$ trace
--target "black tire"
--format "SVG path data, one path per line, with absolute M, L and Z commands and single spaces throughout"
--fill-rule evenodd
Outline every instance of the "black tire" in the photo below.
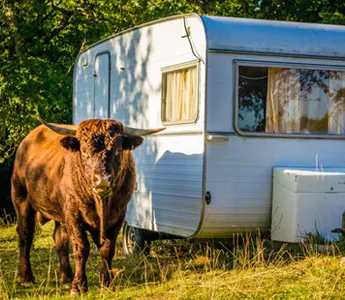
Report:
M 141 229 L 135 227 L 129 226 L 126 221 L 123 226 L 123 236 L 122 234 L 123 242 L 123 248 L 125 256 L 129 257 L 132 256 L 136 256 L 143 253 L 143 254 L 148 255 L 150 254 L 150 245 L 151 241 L 147 236 L 145 231 Z

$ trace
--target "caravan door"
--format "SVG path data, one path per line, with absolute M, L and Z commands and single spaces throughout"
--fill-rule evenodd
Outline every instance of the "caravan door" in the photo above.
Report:
M 110 56 L 109 52 L 98 53 L 95 59 L 94 70 L 94 105 L 93 118 L 98 118 L 102 119 L 109 118 L 109 113 L 110 91 Z

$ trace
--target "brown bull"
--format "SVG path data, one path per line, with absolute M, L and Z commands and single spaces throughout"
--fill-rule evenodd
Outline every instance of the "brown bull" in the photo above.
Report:
M 113 120 L 90 120 L 81 122 L 79 126 L 67 125 L 54 125 L 41 120 L 43 124 L 32 131 L 22 142 L 17 151 L 12 178 L 12 200 L 16 210 L 18 222 L 17 230 L 19 238 L 19 275 L 23 284 L 34 283 L 29 257 L 34 234 L 35 224 L 35 216 L 42 224 L 51 219 L 55 221 L 54 239 L 60 262 L 60 283 L 72 282 L 72 294 L 82 291 L 87 291 L 87 279 L 85 269 L 90 247 L 86 232 L 89 231 L 93 240 L 98 247 L 102 258 L 101 281 L 102 285 L 107 286 L 111 280 L 111 262 L 115 252 L 115 242 L 125 216 L 127 206 L 135 186 L 135 165 L 131 151 L 140 145 L 143 140 L 141 136 L 151 134 L 163 129 L 141 130 L 124 127 L 120 122 Z M 74 277 L 69 260 L 69 238 L 72 243 L 76 267 Z

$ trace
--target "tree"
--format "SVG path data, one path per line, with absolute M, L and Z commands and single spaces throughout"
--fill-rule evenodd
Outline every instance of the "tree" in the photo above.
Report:
M 314 23 L 324 23 L 345 25 L 345 3 L 341 0 L 295 0 L 291 1 L 269 0 L 261 0 L 255 11 L 254 17 L 264 19 L 305 22 Z

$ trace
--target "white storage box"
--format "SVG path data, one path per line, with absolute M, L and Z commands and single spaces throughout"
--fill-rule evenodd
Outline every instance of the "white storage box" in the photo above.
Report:
M 316 170 L 308 169 L 293 169 L 285 167 L 276 167 L 273 171 L 272 219 L 271 228 L 271 237 L 273 241 L 294 242 L 300 242 L 306 238 L 307 234 L 312 234 L 315 236 L 319 233 L 323 237 L 330 241 L 338 238 L 338 234 L 331 233 L 332 229 L 341 227 L 342 223 L 342 215 L 345 210 L 345 168 L 329 168 Z

